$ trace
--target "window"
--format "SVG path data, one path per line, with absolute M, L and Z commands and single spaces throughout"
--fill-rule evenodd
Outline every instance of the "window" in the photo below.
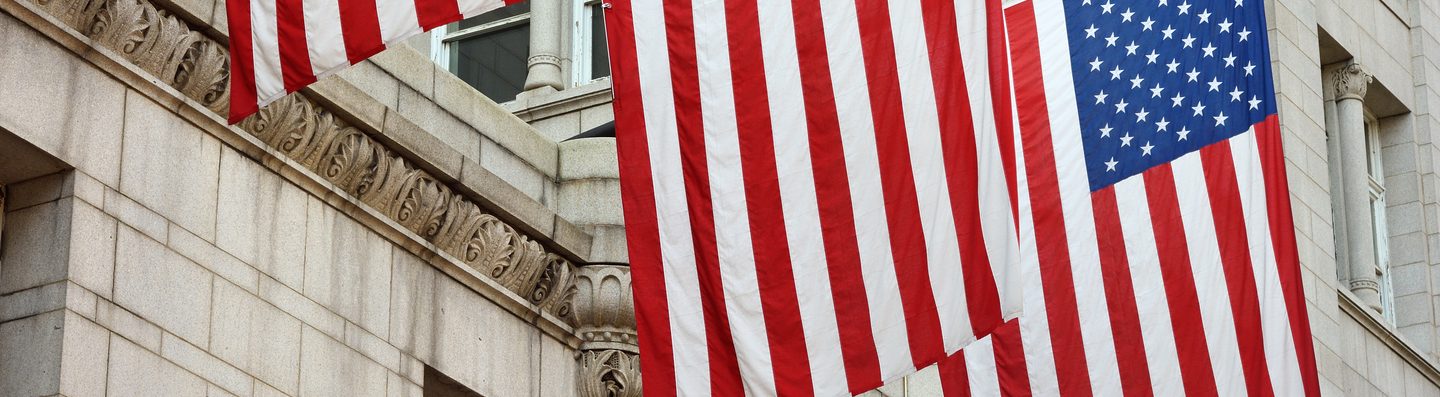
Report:
M 512 101 L 524 89 L 529 53 L 529 3 L 519 3 L 451 24 L 435 35 L 440 38 L 440 50 L 436 52 L 436 62 L 447 66 L 450 71 L 497 103 Z
M 575 0 L 576 7 L 574 11 L 573 35 L 572 80 L 576 86 L 610 76 L 610 67 L 608 57 L 608 48 L 605 31 L 603 4 L 600 0 Z
M 1375 260 L 1381 305 L 1383 309 L 1382 315 L 1391 323 L 1395 323 L 1395 310 L 1392 283 L 1389 270 L 1389 251 L 1384 180 L 1383 161 L 1379 136 L 1378 121 L 1370 112 L 1365 111 L 1366 156 L 1372 228 Z

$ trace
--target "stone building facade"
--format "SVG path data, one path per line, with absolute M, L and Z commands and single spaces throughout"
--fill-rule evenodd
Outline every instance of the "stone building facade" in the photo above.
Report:
M 284 99 L 235 127 L 223 123 L 228 97 L 224 0 L 0 0 L 0 239 L 0 396 L 200 395 L 547 396 L 633 396 L 641 394 L 613 138 L 567 139 L 613 119 L 596 0 L 539 0 L 424 35 Z M 1440 106 L 1440 4 L 1424 0 L 1271 0 L 1267 10 L 1298 239 L 1322 388 L 1326 395 L 1434 396 L 1440 394 L 1440 121 L 1432 107 Z M 929 396 L 939 388 L 933 371 L 924 371 L 871 394 Z

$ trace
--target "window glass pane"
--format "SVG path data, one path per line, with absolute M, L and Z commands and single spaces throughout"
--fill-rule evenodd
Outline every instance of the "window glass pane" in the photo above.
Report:
M 497 9 L 459 22 L 458 30 L 469 28 L 511 17 L 528 13 L 530 9 L 528 2 L 522 2 Z
M 522 92 L 527 72 L 528 45 L 529 28 L 528 24 L 521 24 L 452 43 L 452 71 L 463 80 L 496 102 L 501 103 L 513 100 L 518 93 Z
M 591 49 L 590 53 L 591 71 L 591 79 L 597 79 L 610 76 L 610 66 L 608 62 L 608 50 L 605 31 L 603 8 L 597 5 L 593 5 L 591 15 Z

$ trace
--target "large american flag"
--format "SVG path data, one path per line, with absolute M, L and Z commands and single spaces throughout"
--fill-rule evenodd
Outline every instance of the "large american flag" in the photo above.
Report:
M 992 337 L 941 363 L 937 372 L 947 395 L 1175 396 L 1180 395 L 1318 395 L 1318 384 L 1293 230 L 1262 0 L 1028 0 L 1007 7 L 1006 17 L 1023 160 L 1021 207 L 1021 256 L 1027 259 L 1025 313 Z
M 226 0 L 227 19 L 230 39 L 231 91 L 229 122 L 233 124 L 258 111 L 261 107 L 322 78 L 368 58 L 401 41 L 429 30 L 523 0 Z
M 645 391 L 654 395 L 844 395 L 866 391 L 942 359 L 1019 313 L 1018 241 L 1012 202 L 1013 140 L 1007 107 L 993 108 L 990 103 L 1010 103 L 1004 81 L 1003 54 L 999 2 L 938 0 L 735 0 L 617 0 L 607 14 L 614 78 L 617 136 Z

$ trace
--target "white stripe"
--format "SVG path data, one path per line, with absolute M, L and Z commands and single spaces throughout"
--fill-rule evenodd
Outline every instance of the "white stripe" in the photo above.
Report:
M 262 106 L 282 97 L 286 94 L 282 77 L 281 61 L 278 44 L 276 0 L 251 0 L 251 25 L 252 29 L 254 70 L 257 95 L 257 102 Z
M 1120 212 L 1121 231 L 1123 236 L 1137 311 L 1137 315 L 1154 395 L 1161 396 L 1178 396 L 1184 393 L 1179 361 L 1163 274 L 1159 258 L 1143 177 L 1137 175 L 1126 179 L 1114 185 L 1116 205 Z
M 775 388 L 763 310 L 761 306 L 748 213 L 734 98 L 724 4 L 716 1 L 693 0 L 693 17 L 701 110 L 716 244 L 728 322 L 745 390 L 750 395 L 775 395 Z
M 1075 99 L 1066 25 L 1060 0 L 1036 0 L 1034 6 L 1039 50 L 1045 85 L 1047 106 L 1050 112 L 1050 123 L 1060 199 L 1064 216 L 1077 309 L 1091 386 L 1096 396 L 1121 395 L 1117 358 L 1104 291 L 1087 173 Z
M 458 8 L 463 18 L 468 18 L 501 8 L 506 6 L 503 0 L 458 0 Z
M 340 24 L 340 14 L 338 0 L 305 0 L 302 2 L 308 51 L 313 73 L 317 79 L 344 67 L 349 65 Z
M 1172 166 L 1178 203 L 1184 226 L 1186 239 L 1207 343 L 1219 394 L 1231 396 L 1247 395 L 1238 345 L 1234 319 L 1220 255 L 1206 183 L 1199 152 L 1192 152 L 1172 161 Z
M 1238 188 L 1245 221 L 1260 307 L 1262 330 L 1267 363 L 1275 395 L 1304 395 L 1303 381 L 1278 269 L 1270 231 L 1264 176 L 1256 141 L 1257 135 L 1253 128 L 1247 132 L 1230 139 L 1231 150 L 1238 182 Z
M 765 2 L 758 7 L 763 50 L 779 186 L 798 302 L 803 324 L 811 374 L 816 396 L 842 395 L 849 392 L 828 269 L 813 175 L 806 114 L 796 109 L 804 109 L 803 88 L 801 81 L 792 10 L 789 2 Z M 850 323 L 847 327 L 868 326 Z
M 889 234 L 881 186 L 868 91 L 858 28 L 858 21 L 853 2 L 821 2 L 833 88 L 849 177 L 860 258 L 882 378 L 890 380 L 915 370 L 911 360 L 903 308 L 889 243 Z
M 414 35 L 422 32 L 417 15 L 415 0 L 376 0 L 377 12 L 382 41 L 388 46 Z
M 971 396 L 1000 396 L 999 380 L 992 337 L 985 337 L 967 346 L 963 351 L 970 392 Z
M 916 191 L 920 222 L 924 235 L 928 272 L 946 353 L 955 351 L 974 339 L 965 291 L 959 247 L 949 193 L 939 121 L 922 14 L 918 1 L 889 1 L 892 33 L 910 161 Z
M 675 382 L 682 396 L 707 394 L 709 390 L 709 366 L 706 337 L 688 213 L 683 175 L 673 170 L 680 162 L 678 136 L 672 92 L 664 14 L 660 0 L 634 0 L 633 5 L 634 32 L 650 32 L 635 35 L 637 59 L 636 65 L 647 134 L 654 187 L 658 230 L 664 273 L 675 368 Z

